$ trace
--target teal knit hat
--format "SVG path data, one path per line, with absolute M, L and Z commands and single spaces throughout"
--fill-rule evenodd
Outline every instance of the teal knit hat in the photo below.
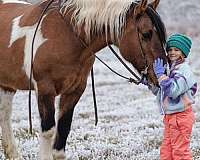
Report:
M 192 45 L 192 42 L 190 38 L 185 35 L 181 34 L 174 34 L 172 35 L 167 39 L 166 46 L 166 50 L 168 51 L 170 47 L 174 47 L 180 49 L 186 58 L 188 56 Z

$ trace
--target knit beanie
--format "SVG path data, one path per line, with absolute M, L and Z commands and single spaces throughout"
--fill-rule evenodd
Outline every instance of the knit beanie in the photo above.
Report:
M 185 35 L 181 34 L 175 34 L 171 35 L 167 40 L 166 45 L 166 49 L 168 52 L 169 48 L 174 47 L 179 49 L 179 51 L 180 49 L 186 58 L 189 54 L 191 48 L 192 42 L 190 38 Z

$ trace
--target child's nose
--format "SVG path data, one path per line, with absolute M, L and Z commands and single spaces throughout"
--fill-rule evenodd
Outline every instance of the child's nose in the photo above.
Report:
M 171 50 L 170 54 L 175 54 L 175 50 Z

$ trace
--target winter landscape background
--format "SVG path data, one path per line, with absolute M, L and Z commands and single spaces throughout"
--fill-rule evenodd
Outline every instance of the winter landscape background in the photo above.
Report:
M 130 84 L 112 73 L 99 62 L 96 60 L 94 67 L 99 120 L 98 125 L 95 126 L 94 112 L 90 78 L 89 77 L 87 87 L 81 99 L 76 107 L 70 134 L 67 143 L 66 154 L 71 156 L 72 160 L 159 160 L 159 147 L 161 143 L 163 130 L 162 117 L 158 114 L 155 98 L 143 85 L 138 86 Z M 199 42 L 200 30 L 199 26 L 200 18 L 200 4 L 199 0 L 162 0 L 158 10 L 167 28 L 167 33 L 170 34 L 174 32 L 178 32 L 185 33 L 191 37 L 193 41 L 192 53 L 189 60 L 196 77 L 198 83 L 200 84 L 200 63 L 199 59 L 200 49 Z M 25 160 L 37 160 L 39 147 L 39 120 L 36 102 L 33 95 L 33 114 L 32 114 L 34 134 L 30 136 L 27 131 L 29 127 L 28 122 L 28 92 L 19 91 L 16 95 L 13 104 L 14 103 L 12 120 L 14 129 L 14 133 Z M 196 118 L 196 122 L 193 129 L 191 144 L 191 148 L 193 152 L 193 160 L 200 160 L 200 90 L 196 95 L 196 103 L 194 107 Z M 104 49 L 97 54 L 116 70 L 119 72 L 129 75 L 119 62 L 112 55 L 108 49 Z M 0 159 L 4 160 L 2 149 L 0 144 Z

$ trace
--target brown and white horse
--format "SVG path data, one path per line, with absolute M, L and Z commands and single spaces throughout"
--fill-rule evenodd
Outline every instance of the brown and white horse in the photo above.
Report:
M 62 3 L 61 9 L 55 5 L 49 9 L 43 17 L 36 35 L 33 53 L 33 76 L 32 83 L 36 92 L 38 103 L 38 107 L 41 120 L 40 149 L 40 159 L 45 160 L 60 159 L 65 159 L 65 148 L 66 142 L 70 129 L 74 108 L 85 89 L 88 75 L 94 62 L 94 53 L 110 44 L 116 45 L 120 50 L 122 57 L 133 65 L 140 74 L 148 64 L 149 67 L 147 77 L 149 83 L 157 85 L 157 81 L 153 72 L 152 63 L 157 57 L 166 58 L 163 46 L 165 42 L 165 28 L 159 16 L 155 11 L 160 1 L 156 0 L 148 4 L 147 0 L 143 0 L 133 3 L 132 0 L 67 0 Z M 9 159 L 20 159 L 22 158 L 17 149 L 12 130 L 10 120 L 12 107 L 12 100 L 16 90 L 25 90 L 29 89 L 29 83 L 31 63 L 31 45 L 34 32 L 41 14 L 49 1 L 45 1 L 34 5 L 20 1 L 4 0 L 0 0 L 0 123 L 2 130 L 2 143 L 5 153 Z M 55 121 L 55 108 L 54 104 L 56 96 L 60 96 L 58 122 Z M 84 44 L 87 44 L 87 48 Z

